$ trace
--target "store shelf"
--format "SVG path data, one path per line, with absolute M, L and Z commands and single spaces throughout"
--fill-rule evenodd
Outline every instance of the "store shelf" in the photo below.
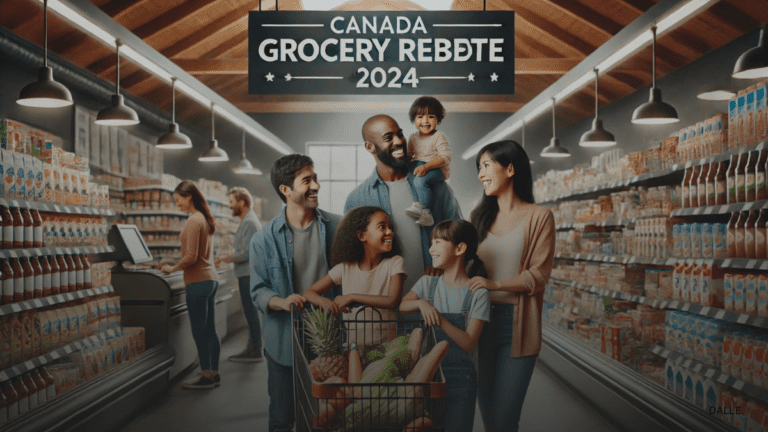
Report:
M 609 219 L 604 221 L 581 223 L 570 223 L 558 225 L 556 228 L 557 230 L 576 229 L 583 229 L 587 226 L 604 227 L 622 227 L 636 222 L 636 219 Z
M 184 212 L 168 210 L 128 210 L 121 213 L 125 216 L 144 216 L 157 215 L 166 216 L 187 217 L 190 215 Z
M 85 215 L 108 216 L 113 216 L 117 213 L 110 209 L 100 209 L 85 207 L 63 205 L 43 203 L 21 200 L 11 200 L 0 198 L 0 205 L 8 207 L 13 207 L 26 208 L 32 210 L 36 210 L 44 212 Z
M 568 308 L 571 312 L 575 314 L 580 315 L 578 311 L 578 307 L 573 307 L 572 309 L 569 305 L 562 301 L 553 298 L 548 296 L 544 296 L 543 301 L 551 303 L 560 306 L 564 306 Z
M 542 204 L 585 199 L 590 199 L 616 192 L 626 190 L 630 187 L 634 186 L 649 185 L 671 185 L 682 182 L 685 169 L 695 166 L 712 163 L 728 161 L 732 155 L 737 155 L 743 152 L 761 150 L 768 148 L 768 141 L 763 141 L 754 146 L 737 148 L 706 158 L 689 161 L 685 163 L 676 164 L 668 168 L 648 173 L 643 174 L 624 180 L 561 194 L 552 199 L 540 201 Z
M 146 186 L 131 187 L 123 188 L 121 192 L 130 192 L 152 190 L 158 190 L 170 193 L 174 192 L 175 188 L 171 188 L 165 187 L 161 185 L 150 185 Z M 206 196 L 205 198 L 209 203 L 213 203 L 229 207 L 229 203 L 226 201 L 220 200 L 216 198 Z M 119 189 L 115 191 L 120 191 Z
M 747 203 L 738 203 L 716 206 L 700 207 L 676 209 L 671 214 L 672 217 L 679 216 L 697 216 L 720 215 L 736 212 L 756 210 L 764 209 L 768 209 L 768 200 L 761 200 Z
M 738 258 L 663 258 L 659 259 L 655 258 L 634 256 L 625 256 L 598 254 L 573 254 L 556 253 L 554 258 L 606 263 L 629 264 L 639 264 L 663 266 L 674 266 L 678 263 L 687 263 L 706 264 L 724 269 L 755 270 L 764 270 L 768 271 L 768 260 L 764 259 Z
M 572 287 L 616 299 L 624 300 L 646 305 L 659 309 L 673 309 L 688 312 L 707 317 L 718 319 L 724 321 L 768 329 L 768 317 L 764 317 L 736 312 L 718 308 L 699 305 L 678 300 L 666 300 L 650 299 L 646 297 L 637 295 L 632 295 L 616 291 L 601 289 L 597 287 L 574 282 L 556 279 L 552 279 L 551 282 L 562 285 Z
M 115 251 L 114 247 L 110 246 L 104 247 L 49 247 L 39 248 L 17 249 L 6 249 L 0 250 L 0 258 L 4 259 L 13 258 L 31 257 L 53 255 L 89 254 L 95 254 L 110 253 Z
M 179 248 L 181 247 L 180 243 L 176 242 L 177 243 L 159 243 L 147 244 L 148 247 L 152 249 L 153 248 Z
M 153 233 L 151 234 L 158 233 L 169 233 L 180 234 L 181 230 L 160 229 L 151 229 L 141 228 L 138 230 L 142 233 Z
M 101 339 L 105 339 L 109 337 L 114 337 L 117 333 L 113 328 L 108 331 L 84 338 L 84 339 L 74 342 L 32 359 L 18 364 L 10 368 L 0 371 L 0 382 L 6 381 L 22 374 L 33 370 L 57 359 L 68 355 L 85 347 L 96 344 Z
M 687 369 L 694 371 L 720 383 L 737 390 L 752 397 L 768 402 L 768 390 L 759 387 L 726 374 L 718 369 L 700 363 L 679 353 L 654 344 L 649 344 L 651 351 L 655 354 L 674 361 L 679 365 Z
M 606 263 L 629 264 L 655 264 L 656 261 L 666 261 L 664 260 L 659 260 L 647 257 L 610 255 L 600 254 L 574 254 L 576 255 L 561 253 L 556 253 L 555 258 L 576 260 L 601 262 Z M 656 264 L 660 266 L 665 264 Z
M 38 299 L 27 300 L 22 302 L 9 304 L 0 306 L 0 317 L 24 311 L 46 307 L 70 301 L 99 295 L 115 291 L 112 286 L 91 289 L 65 293 L 46 297 Z

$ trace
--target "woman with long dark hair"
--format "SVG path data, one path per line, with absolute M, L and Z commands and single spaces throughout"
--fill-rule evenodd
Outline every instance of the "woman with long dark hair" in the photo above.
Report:
M 517 431 L 523 403 L 541 345 L 541 318 L 544 288 L 549 279 L 553 263 L 556 231 L 552 212 L 547 208 L 534 204 L 532 176 L 528 156 L 520 145 L 513 141 L 502 141 L 485 145 L 475 158 L 479 179 L 483 184 L 484 195 L 469 217 L 477 229 L 481 241 L 477 254 L 486 266 L 488 277 L 475 277 L 470 280 L 469 290 L 484 288 L 490 290 L 491 306 L 490 322 L 483 329 L 478 345 L 478 401 L 486 431 Z
M 193 338 L 196 344 L 200 363 L 202 377 L 195 381 L 183 384 L 184 389 L 209 389 L 218 386 L 220 381 L 218 370 L 220 351 L 220 341 L 216 332 L 214 315 L 215 297 L 218 286 L 218 277 L 214 263 L 213 248 L 215 228 L 214 220 L 208 205 L 202 194 L 192 181 L 184 180 L 175 188 L 173 195 L 175 202 L 180 211 L 190 214 L 180 235 L 182 258 L 175 266 L 165 265 L 161 270 L 166 273 L 183 270 L 186 289 L 186 301 L 189 313 Z

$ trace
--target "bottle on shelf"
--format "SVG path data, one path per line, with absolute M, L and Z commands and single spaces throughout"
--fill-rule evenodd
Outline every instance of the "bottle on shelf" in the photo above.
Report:
M 700 166 L 700 171 L 697 182 L 697 200 L 698 206 L 702 207 L 707 205 L 706 200 L 707 195 L 706 192 L 706 182 L 709 172 L 710 168 L 710 164 L 705 164 Z
M 31 257 L 29 260 L 33 270 L 34 274 L 34 298 L 42 298 L 44 293 L 43 280 L 43 270 L 40 261 L 39 257 Z
M 91 264 L 88 259 L 87 255 L 81 253 L 80 260 L 83 266 L 83 272 L 84 280 L 83 289 L 93 289 L 94 287 L 92 281 L 92 275 Z
M 736 195 L 736 168 L 738 164 L 739 155 L 732 155 L 731 157 L 726 176 L 727 186 L 727 204 L 732 204 L 737 202 Z
M 746 222 L 748 218 L 748 212 L 739 212 L 739 217 L 736 223 L 735 245 L 736 258 L 746 258 L 745 245 L 745 232 Z
M 735 174 L 736 186 L 736 203 L 742 203 L 746 201 L 746 189 L 745 191 L 746 181 L 745 171 L 749 160 L 750 152 L 745 152 L 740 154 Z
M 692 168 L 685 169 L 683 180 L 681 186 L 681 207 L 684 208 L 689 207 L 690 199 L 690 189 L 689 185 L 692 174 Z
M 68 271 L 68 292 L 73 292 L 77 291 L 77 271 L 73 260 L 72 255 L 68 254 L 63 256 L 66 262 Z
M 13 302 L 16 303 L 24 301 L 24 286 L 25 282 L 23 269 L 19 259 L 15 258 L 11 260 L 11 266 L 13 270 L 14 282 L 14 293 Z
M 10 304 L 14 302 L 14 276 L 12 268 L 8 259 L 4 259 L 6 260 L 2 260 L 2 305 Z
M 728 163 L 729 162 L 725 161 L 718 164 L 717 172 L 715 178 L 715 205 L 724 205 L 728 203 L 727 188 L 727 178 L 726 174 L 728 170 Z
M 24 232 L 24 226 L 22 217 L 19 207 L 12 207 L 11 211 L 13 223 L 13 249 L 18 249 L 23 248 Z
M 16 391 L 10 379 L 3 384 L 3 393 L 5 396 L 7 403 L 8 420 L 12 421 L 19 417 L 19 395 Z
M 756 258 L 755 233 L 755 223 L 758 218 L 758 211 L 751 211 L 747 220 L 745 224 L 745 258 Z
M 16 391 L 19 396 L 19 415 L 21 416 L 25 414 L 29 411 L 29 392 L 23 381 L 21 377 L 18 377 L 11 381 Z
M 32 248 L 34 240 L 34 231 L 32 217 L 30 211 L 26 209 L 21 210 L 23 227 L 24 231 L 23 248 Z
M 755 258 L 760 259 L 765 259 L 768 257 L 767 253 L 766 232 L 766 219 L 764 210 L 758 210 L 758 217 L 755 222 L 754 228 L 755 232 Z
M 38 402 L 38 406 L 42 406 L 48 400 L 47 395 L 45 382 L 42 377 L 39 370 L 36 370 L 31 374 L 37 389 Z
M 39 263 L 41 267 L 42 271 L 42 296 L 45 297 L 53 295 L 52 290 L 52 272 L 50 264 L 47 256 L 40 256 L 39 259 Z
M 69 267 L 63 255 L 56 255 L 56 259 L 59 270 L 60 280 L 60 292 L 65 293 L 69 292 Z
M 33 248 L 43 248 L 43 223 L 42 218 L 38 210 L 32 210 L 31 215 L 33 223 Z
M 768 150 L 760 150 L 755 169 L 755 200 L 763 200 L 768 199 L 768 189 L 766 189 L 766 163 L 768 160 Z
M 747 164 L 745 168 L 745 202 L 754 202 L 756 199 L 756 176 L 757 160 L 759 156 L 759 152 L 753 152 L 749 152 L 749 156 Z
M 13 249 L 13 244 L 14 224 L 12 214 L 7 206 L 2 206 L 0 209 L 0 214 L 2 217 L 2 228 L 3 232 L 2 241 L 2 249 Z
M 9 421 L 8 414 L 8 399 L 0 388 L 0 426 L 2 426 Z
M 23 272 L 24 282 L 24 300 L 30 300 L 34 298 L 34 284 L 35 282 L 34 269 L 33 269 L 29 258 L 24 257 L 19 259 L 21 263 Z
M 737 223 L 740 213 L 738 212 L 732 212 L 728 223 L 726 235 L 727 253 L 727 258 L 733 258 L 737 257 L 736 246 L 736 229 Z
M 702 200 L 701 195 L 699 200 L 706 206 L 712 206 L 716 205 L 716 201 L 715 182 L 719 165 L 720 164 L 715 163 L 711 163 L 708 168 L 704 183 L 705 185 L 704 189 L 705 189 L 703 201 Z
M 84 273 L 82 264 L 80 260 L 79 255 L 73 253 L 70 257 L 74 264 L 75 269 L 76 281 L 76 291 L 80 291 L 84 289 Z
M 42 367 L 38 370 L 45 383 L 45 385 L 47 400 L 50 401 L 56 397 L 55 385 L 55 381 L 53 377 L 47 369 L 46 367 Z
M 688 207 L 694 208 L 699 206 L 698 201 L 698 178 L 701 170 L 701 166 L 692 166 L 692 172 L 691 176 L 689 180 L 689 200 Z
M 28 391 L 28 398 L 30 412 L 38 407 L 38 396 L 37 394 L 38 390 L 36 385 L 30 373 L 26 373 L 22 376 L 22 380 Z
M 50 265 L 51 271 L 51 295 L 57 295 L 61 293 L 61 270 L 59 266 L 57 258 L 55 255 L 51 255 L 48 259 Z

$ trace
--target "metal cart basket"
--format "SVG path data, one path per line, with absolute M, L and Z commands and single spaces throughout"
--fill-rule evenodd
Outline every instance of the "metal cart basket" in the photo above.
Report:
M 440 367 L 430 383 L 405 383 L 401 380 L 389 383 L 320 383 L 315 380 L 309 368 L 309 362 L 316 356 L 312 351 L 304 332 L 303 311 L 292 314 L 292 349 L 296 432 L 313 431 L 358 432 L 367 431 L 397 432 L 404 431 L 445 431 L 445 378 Z M 347 356 L 352 333 L 365 326 L 392 329 L 381 336 L 381 343 L 387 343 L 389 338 L 408 335 L 416 328 L 423 329 L 422 353 L 428 352 L 436 343 L 434 332 L 421 321 L 413 320 L 378 320 L 373 323 L 368 319 L 358 319 L 359 313 L 352 319 L 339 319 L 343 342 L 340 354 Z M 427 429 L 403 428 L 422 416 L 428 417 L 434 425 Z M 363 346 L 361 354 L 376 347 Z

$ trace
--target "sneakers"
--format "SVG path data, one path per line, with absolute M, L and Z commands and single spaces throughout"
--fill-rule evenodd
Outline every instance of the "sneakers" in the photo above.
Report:
M 416 222 L 416 224 L 423 226 L 430 226 L 434 225 L 434 220 L 429 209 L 424 209 Z
M 187 382 L 182 385 L 182 388 L 189 389 L 212 389 L 216 387 L 216 383 L 213 378 L 208 378 L 201 376 L 197 381 L 191 382 Z
M 229 361 L 236 362 L 250 363 L 261 362 L 263 361 L 263 356 L 255 350 L 249 345 L 244 351 L 238 354 L 229 357 Z
M 405 214 L 412 217 L 416 218 L 420 218 L 422 214 L 423 210 L 423 208 L 419 202 L 418 201 L 414 201 L 412 205 L 405 210 Z
M 214 382 L 214 386 L 218 388 L 221 384 L 221 375 L 219 374 L 215 374 L 217 375 L 212 376 Z

